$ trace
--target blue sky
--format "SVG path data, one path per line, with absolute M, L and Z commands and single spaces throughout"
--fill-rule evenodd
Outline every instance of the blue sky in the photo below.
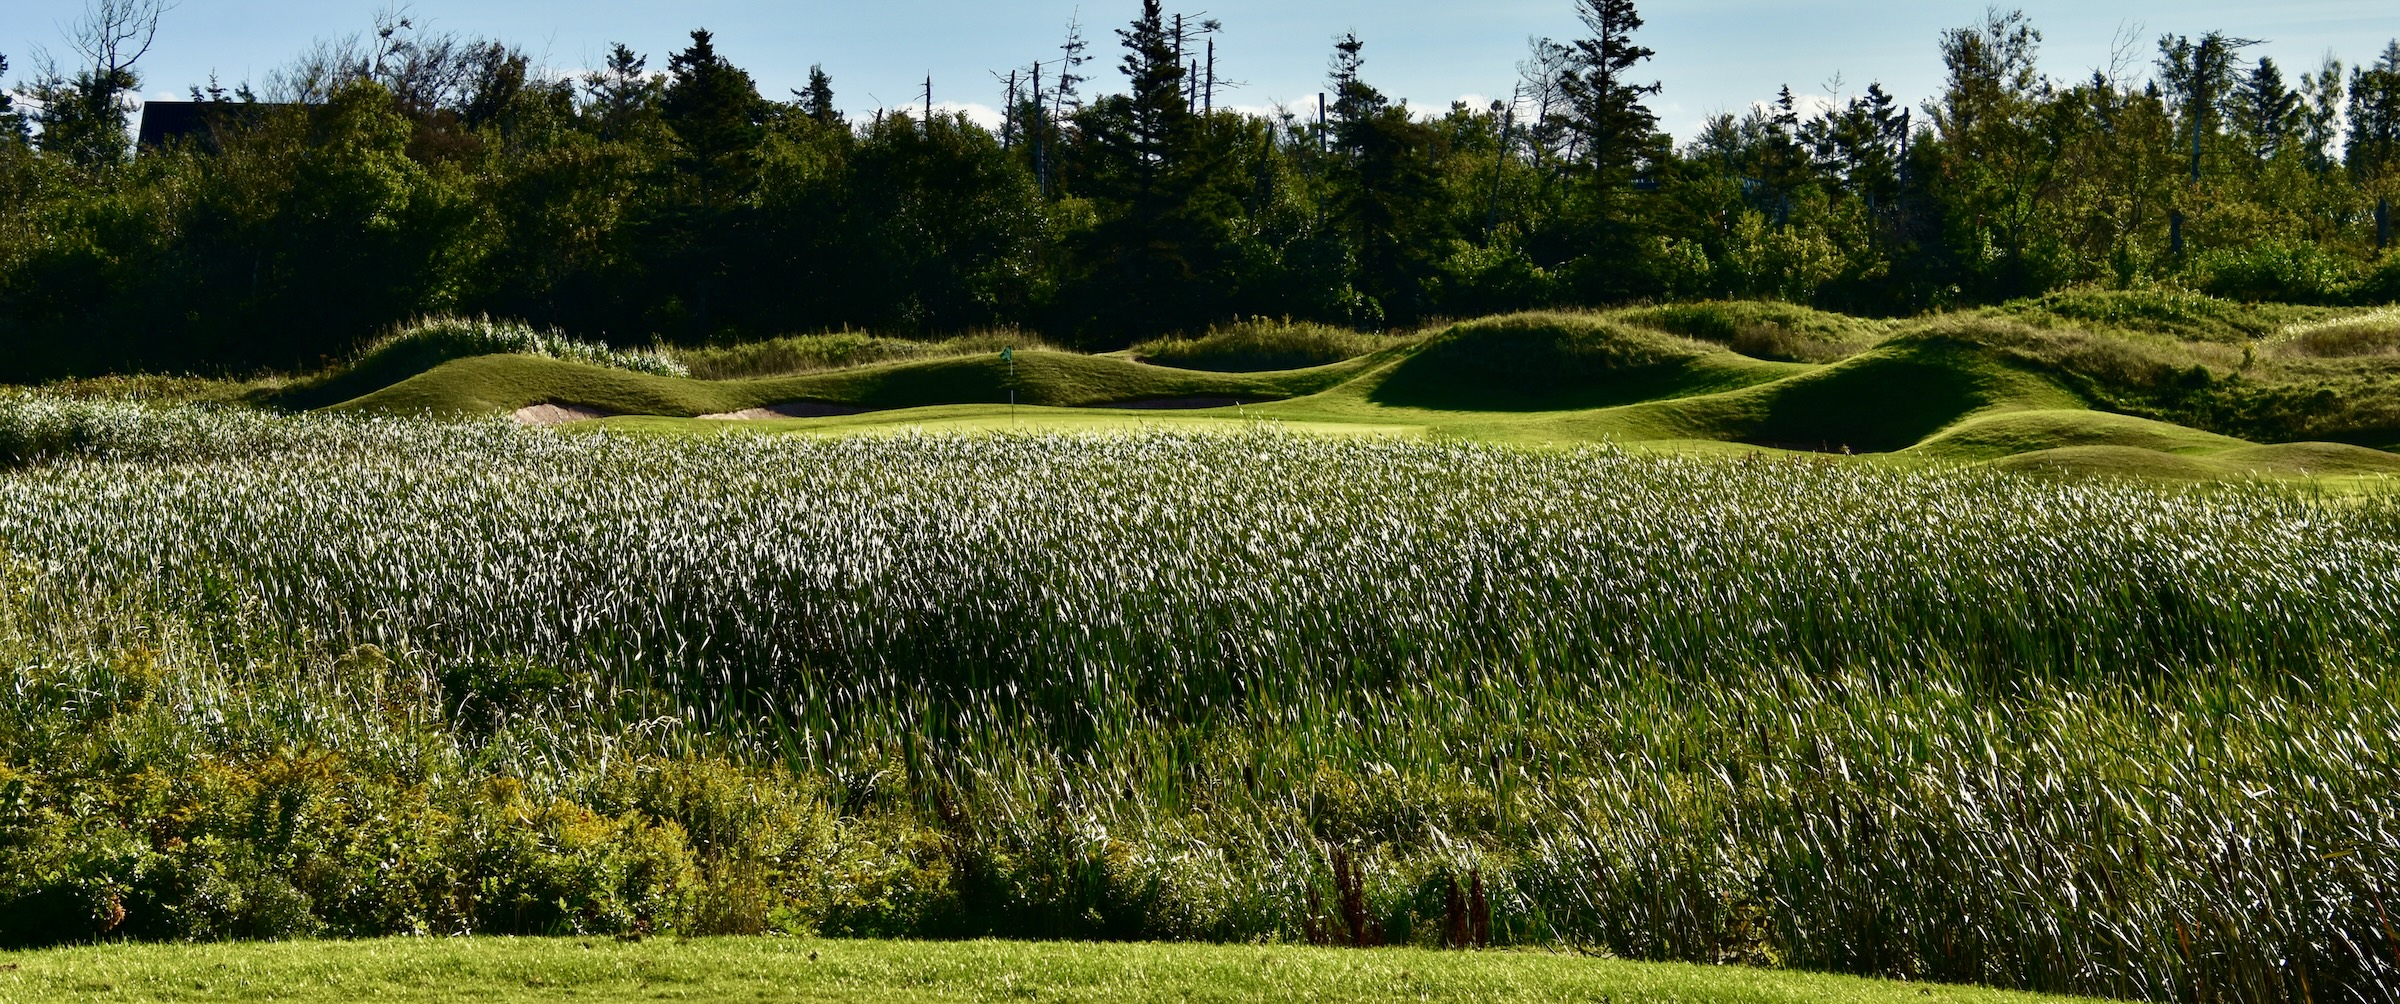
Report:
M 1098 59 L 1089 67 L 1105 89 L 1116 87 L 1114 29 L 1139 9 L 1136 0 L 1024 0 L 1007 4 L 953 0 L 881 0 L 875 3 L 754 0 L 692 0 L 671 4 L 605 0 L 420 0 L 409 6 L 421 25 L 513 42 L 556 71 L 596 64 L 609 42 L 621 40 L 650 55 L 657 69 L 695 26 L 714 30 L 726 55 L 752 72 L 770 97 L 802 84 L 810 63 L 824 63 L 847 112 L 911 104 L 925 74 L 933 75 L 937 102 L 956 107 L 1000 104 L 992 71 L 1054 55 L 1067 21 L 1080 12 Z M 1838 77 L 1846 94 L 1877 80 L 1913 104 L 1937 90 L 1941 75 L 1934 41 L 1941 30 L 1977 19 L 1982 0 L 1859 0 L 1847 3 L 1783 3 L 1760 0 L 1651 0 L 1641 39 L 1660 53 L 1645 72 L 1666 86 L 1655 104 L 1667 129 L 1687 138 L 1707 113 L 1742 110 L 1788 82 L 1801 95 L 1820 94 Z M 1367 80 L 1421 109 L 1508 94 L 1529 35 L 1569 36 L 1577 30 L 1570 0 L 1191 0 L 1188 8 L 1222 20 L 1221 75 L 1246 84 L 1224 99 L 1238 107 L 1314 104 L 1333 36 L 1354 29 L 1367 43 Z M 2032 0 L 2021 5 L 2045 35 L 2043 67 L 2054 76 L 2080 78 L 2111 61 L 2112 38 L 2133 31 L 2135 71 L 2146 73 L 2158 34 L 2218 30 L 2271 42 L 2257 50 L 2290 68 L 2312 67 L 2330 51 L 2351 63 L 2372 57 L 2400 32 L 2400 7 L 2387 0 L 2198 0 L 2103 3 Z M 216 71 L 225 81 L 260 80 L 317 40 L 362 31 L 382 0 L 181 0 L 165 19 L 158 46 L 141 65 L 147 95 L 175 95 Z M 0 50 L 20 78 L 36 45 L 69 59 L 61 28 L 81 11 L 81 0 L 9 0 L 0 6 Z

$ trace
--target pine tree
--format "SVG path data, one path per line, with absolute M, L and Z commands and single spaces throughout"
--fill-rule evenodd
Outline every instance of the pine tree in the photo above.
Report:
M 2305 129 L 2306 111 L 2303 95 L 2288 87 L 2279 68 L 2271 58 L 2262 58 L 2239 85 L 2231 101 L 2230 118 L 2235 129 L 2248 143 L 2252 156 L 2260 163 L 2271 161 Z
M 1362 79 L 1363 43 L 1352 33 L 1337 40 L 1329 68 L 1329 86 L 1335 95 L 1333 139 L 1340 156 L 1331 163 L 1336 225 L 1348 244 L 1354 264 L 1350 323 L 1366 328 L 1419 318 L 1428 307 L 1426 292 L 1430 271 L 1428 249 L 1441 244 L 1429 221 L 1439 216 L 1426 210 L 1436 197 L 1431 151 L 1436 142 L 1433 131 Z
M 696 29 L 689 48 L 669 58 L 670 82 L 663 93 L 661 115 L 679 143 L 676 165 L 689 186 L 679 211 L 662 218 L 671 228 L 660 252 L 675 258 L 670 270 L 691 281 L 693 318 L 699 335 L 716 335 L 711 315 L 712 292 L 738 255 L 733 248 L 742 235 L 740 208 L 757 179 L 757 152 L 763 140 L 766 107 L 749 74 L 724 60 L 715 50 L 710 32 Z
M 1329 68 L 1329 84 L 1334 95 L 1332 110 L 1334 141 L 1335 147 L 1355 157 L 1360 147 L 1364 128 L 1389 106 L 1389 101 L 1380 91 L 1362 82 L 1360 74 L 1364 64 L 1363 43 L 1354 33 L 1348 33 L 1337 40 Z
M 829 76 L 820 64 L 811 66 L 806 92 L 796 92 L 803 114 L 820 125 L 831 126 L 840 124 L 843 120 L 841 114 L 834 106 L 834 94 Z
M 724 60 L 713 47 L 713 35 L 704 29 L 691 32 L 692 46 L 669 59 L 671 81 L 664 91 L 662 107 L 665 120 L 683 147 L 679 165 L 700 183 L 705 198 L 728 194 L 745 188 L 754 172 L 756 152 L 764 137 L 765 104 L 749 74 Z
M 2241 49 L 2258 44 L 2255 40 L 2232 38 L 2213 30 L 2196 41 L 2180 36 L 2164 36 L 2159 42 L 2161 79 L 2174 106 L 2183 117 L 2182 131 L 2190 143 L 2190 177 L 2195 182 L 2202 179 L 2207 138 L 2219 134 L 2238 81 L 2237 54 Z
M 1650 165 L 1668 156 L 1646 99 L 1661 92 L 1660 84 L 1635 82 L 1631 73 L 1654 52 L 1632 40 L 1644 23 L 1632 0 L 1577 0 L 1578 14 L 1590 36 L 1570 43 L 1569 68 L 1562 81 L 1569 119 L 1579 154 L 1571 163 L 1580 190 L 1569 208 L 1579 225 L 1549 254 L 1563 258 L 1583 295 L 1596 301 L 1621 299 L 1641 292 L 1633 278 L 1644 245 L 1629 222 L 1634 214 L 1628 199 L 1637 177 Z
M 1564 80 L 1566 96 L 1583 143 L 1583 165 L 1604 192 L 1622 187 L 1643 163 L 1651 149 L 1657 118 L 1643 100 L 1661 92 L 1659 83 L 1635 83 L 1629 77 L 1634 68 L 1654 55 L 1653 50 L 1635 43 L 1631 36 L 1645 24 L 1632 0 L 1578 0 L 1578 15 L 1592 36 L 1571 43 L 1573 67 Z
M 1085 38 L 1079 19 L 1071 19 L 1068 26 L 1066 38 L 1060 47 L 1062 54 L 1057 78 L 1052 94 L 1051 117 L 1053 121 L 1063 121 L 1083 107 L 1080 92 L 1080 86 L 1091 81 L 1081 74 L 1081 68 L 1092 59 L 1087 53 L 1089 44 Z
M 583 83 L 589 104 L 587 114 L 594 120 L 597 132 L 605 139 L 620 139 L 632 135 L 641 123 L 655 118 L 663 95 L 663 84 L 647 72 L 647 59 L 620 42 L 613 46 L 603 69 L 587 74 Z
M 2400 162 L 2400 40 L 2395 40 L 2386 48 L 2378 62 L 2353 69 L 2349 86 L 2349 140 L 2347 152 L 2348 167 L 2361 179 L 2375 179 Z
M 2343 63 L 2329 56 L 2316 73 L 2303 73 L 2302 81 L 2306 104 L 2304 127 L 2305 159 L 2310 168 L 2322 174 L 2339 164 L 2333 152 L 2340 137 L 2341 112 L 2345 96 Z
M 15 107 L 13 96 L 5 90 L 0 90 L 0 143 L 23 143 L 28 137 L 27 124 Z M 5 75 L 9 64 L 5 56 L 0 54 L 0 75 Z
M 1177 49 L 1177 40 L 1166 23 L 1161 0 L 1144 0 L 1144 13 L 1128 27 L 1117 31 L 1125 53 L 1119 65 L 1129 82 L 1129 153 L 1145 190 L 1154 186 L 1157 175 L 1188 131 L 1191 115 L 1183 90 L 1186 73 Z

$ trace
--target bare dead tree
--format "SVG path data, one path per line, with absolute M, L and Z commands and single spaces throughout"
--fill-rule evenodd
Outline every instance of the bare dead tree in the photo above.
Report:
M 96 76 L 107 78 L 130 73 L 135 64 L 154 46 L 161 18 L 175 6 L 166 0 L 90 0 L 82 17 L 66 31 L 71 47 L 83 57 Z

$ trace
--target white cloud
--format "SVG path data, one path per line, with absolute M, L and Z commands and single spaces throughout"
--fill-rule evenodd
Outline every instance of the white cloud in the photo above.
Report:
M 1793 102 L 1796 113 L 1803 122 L 1839 109 L 1840 103 L 1835 97 L 1823 93 L 1809 92 L 1793 92 Z M 1773 115 L 1777 111 L 1778 99 L 1768 99 L 1752 102 L 1750 109 L 1764 115 Z
M 937 102 L 933 104 L 935 112 L 943 115 L 964 113 L 969 120 L 989 130 L 997 131 L 1004 125 L 1005 117 L 1000 110 L 985 104 L 977 103 Z

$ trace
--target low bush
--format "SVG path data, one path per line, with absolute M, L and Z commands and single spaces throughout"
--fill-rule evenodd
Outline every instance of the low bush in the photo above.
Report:
M 2356 266 L 2350 259 L 2329 252 L 2314 242 L 2296 243 L 2270 239 L 2246 247 L 2212 249 L 2199 255 L 2192 268 L 2198 287 L 2211 295 L 2246 303 L 2335 304 L 2348 302 L 2353 294 Z

